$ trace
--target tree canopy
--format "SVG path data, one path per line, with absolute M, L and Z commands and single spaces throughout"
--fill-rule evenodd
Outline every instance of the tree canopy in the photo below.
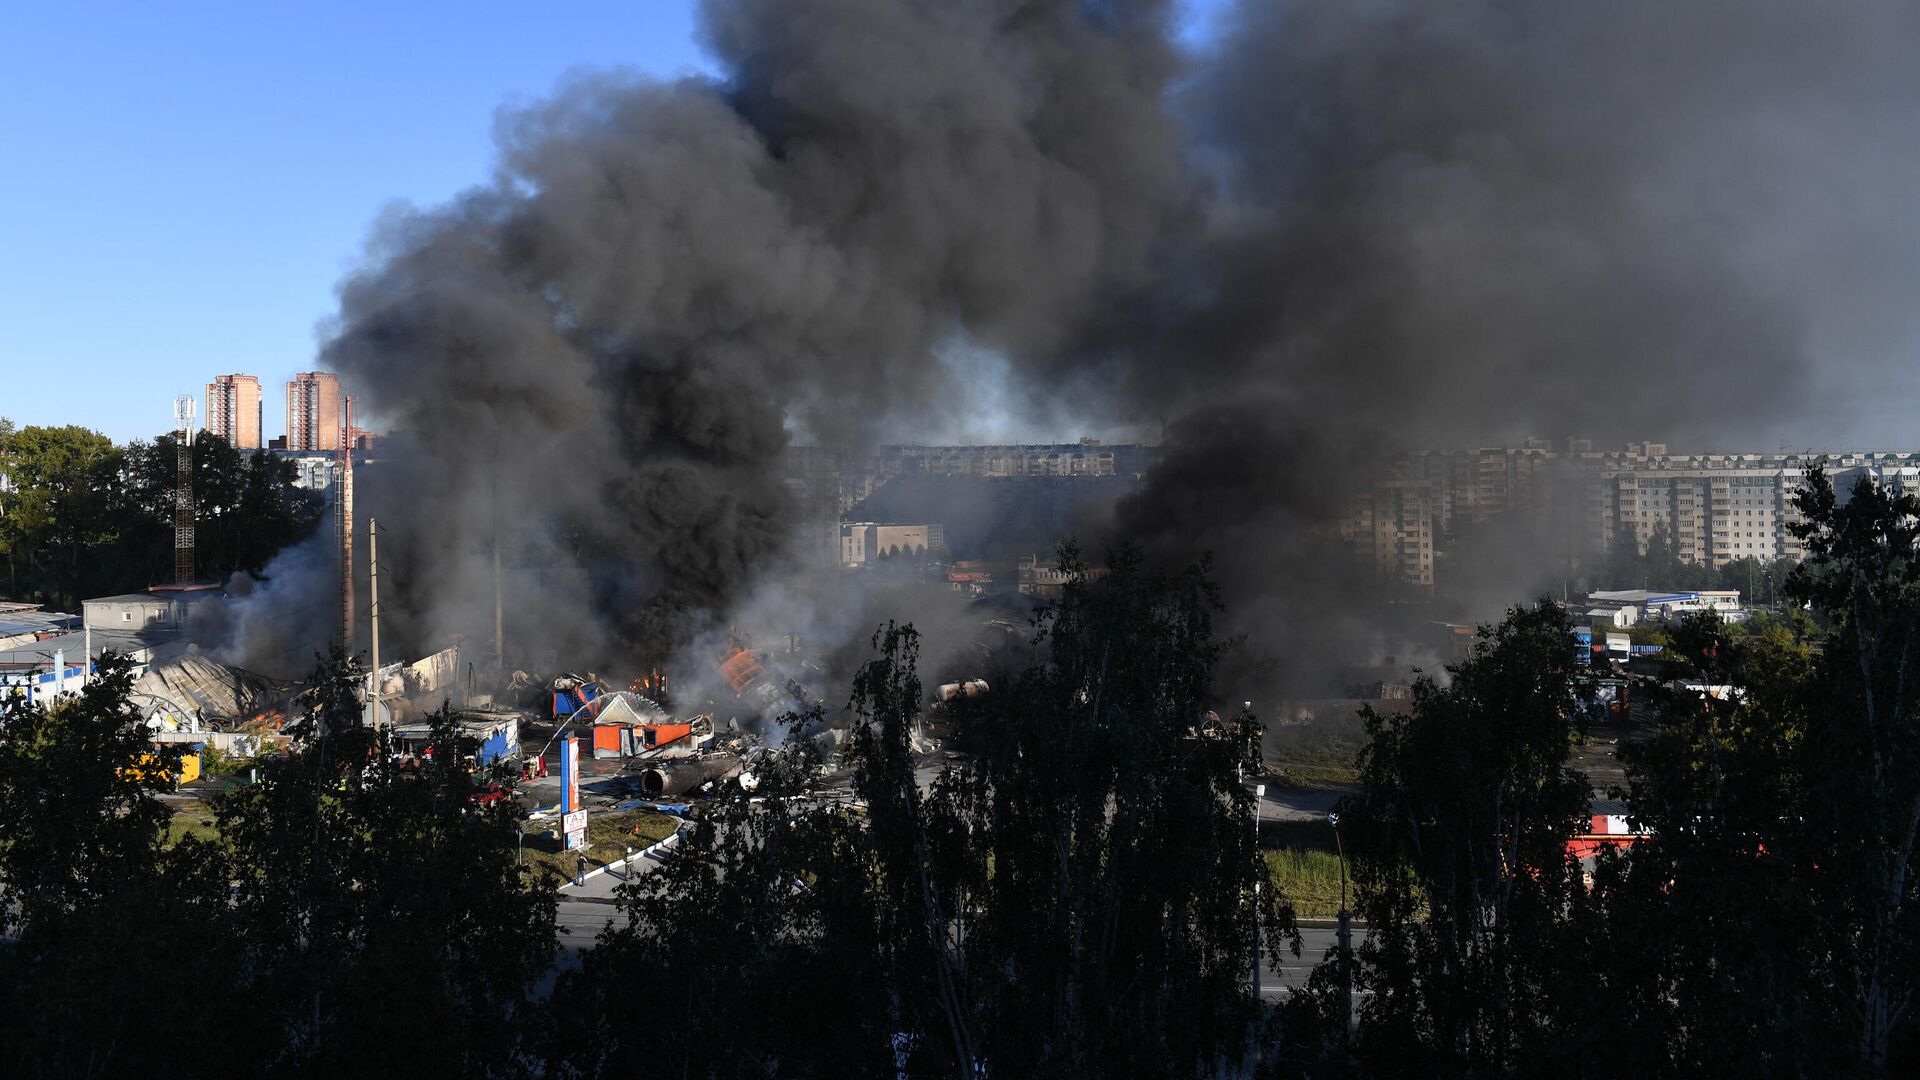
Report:
M 174 434 L 121 447 L 85 428 L 25 426 L 0 433 L 0 469 L 7 481 L 0 489 L 0 558 L 5 558 L 5 596 L 72 610 L 85 598 L 134 590 L 172 579 L 177 446 Z M 235 572 L 259 572 L 277 552 L 307 535 L 323 515 L 323 498 L 294 486 L 295 466 L 261 449 L 242 454 L 217 435 L 198 433 L 193 442 L 197 572 L 203 578 L 222 579 Z
M 1211 672 L 1223 646 L 1210 629 L 1216 596 L 1202 573 L 1156 574 L 1124 550 L 1101 581 L 1088 581 L 1069 552 L 1073 583 L 1034 628 L 1048 658 L 994 691 L 957 701 L 940 718 L 973 753 L 932 771 L 916 768 L 908 746 L 923 713 L 916 632 L 888 625 L 852 688 L 847 759 L 864 814 L 802 797 L 784 769 L 804 764 L 804 747 L 774 759 L 753 798 L 741 792 L 692 832 L 689 857 L 637 881 L 626 897 L 628 915 L 560 986 L 561 1009 L 591 1018 L 592 1039 L 562 1049 L 554 1066 L 561 1075 L 619 1075 L 641 1066 L 682 1075 L 876 1076 L 1069 1075 L 1193 1076 L 1242 1060 L 1260 1014 L 1252 990 L 1255 917 L 1276 951 L 1290 941 L 1291 913 L 1271 891 L 1253 899 L 1261 869 L 1243 770 L 1257 764 L 1258 726 L 1250 715 L 1201 734 L 1214 703 Z M 665 979 L 686 995 L 687 1012 L 665 1033 L 623 1029 L 611 1012 L 617 993 L 643 979 Z
M 1797 499 L 1808 559 L 1785 579 L 1784 595 L 1812 614 L 1759 619 L 1736 633 L 1708 612 L 1673 627 L 1669 644 L 1691 681 L 1633 680 L 1627 699 L 1642 728 L 1619 747 L 1626 783 L 1612 792 L 1639 833 L 1580 865 L 1568 846 L 1596 793 L 1568 767 L 1584 717 L 1561 614 L 1546 603 L 1515 611 L 1444 677 L 1419 684 L 1410 714 L 1371 717 L 1360 792 L 1345 804 L 1354 838 L 1358 909 L 1370 926 L 1359 967 L 1367 997 L 1353 1044 L 1329 1031 L 1331 970 L 1323 968 L 1289 1012 L 1287 1074 L 1350 1070 L 1372 1075 L 1908 1075 L 1920 1060 L 1913 1004 L 1920 980 L 1920 897 L 1912 867 L 1920 825 L 1920 735 L 1910 677 L 1920 644 L 1920 499 L 1865 478 L 1843 495 L 1815 468 Z
M 1688 677 L 1624 680 L 1619 784 L 1602 793 L 1581 773 L 1597 701 L 1560 606 L 1541 600 L 1481 630 L 1467 659 L 1417 682 L 1404 708 L 1369 710 L 1357 789 L 1338 807 L 1364 941 L 1355 960 L 1356 1026 L 1348 1028 L 1333 956 L 1277 1011 L 1263 1008 L 1253 988 L 1256 928 L 1270 959 L 1300 946 L 1289 906 L 1265 881 L 1246 773 L 1259 766 L 1259 722 L 1216 701 L 1218 597 L 1204 570 L 1159 571 L 1123 547 L 1097 579 L 1066 551 L 1067 587 L 1033 622 L 1031 662 L 985 673 L 992 689 L 929 705 L 916 630 L 882 625 L 839 713 L 792 717 L 789 740 L 744 762 L 753 779 L 707 799 L 664 867 L 626 882 L 609 929 L 556 980 L 555 896 L 516 865 L 516 825 L 504 809 L 479 809 L 451 712 L 434 715 L 435 763 L 420 774 L 395 768 L 389 735 L 360 725 L 359 665 L 329 657 L 307 682 L 286 755 L 258 763 L 256 780 L 212 800 L 213 838 L 169 838 L 170 763 L 128 703 L 131 668 L 112 658 L 85 692 L 44 709 L 0 700 L 0 1033 L 21 1075 L 283 1075 L 380 1070 L 491 1076 L 1325 1076 L 1910 1075 L 1920 1063 L 1920 891 L 1912 865 L 1920 835 L 1920 728 L 1910 676 L 1920 647 L 1920 499 L 1865 479 L 1843 495 L 1816 469 L 1799 501 L 1808 560 L 1783 584 L 1792 612 L 1732 629 L 1707 612 L 1669 628 L 1667 647 Z M 168 1012 L 182 958 L 223 1003 L 219 1040 L 184 1048 Z M 822 790 L 819 731 L 834 723 L 844 788 Z M 1638 829 L 1595 853 L 1593 816 L 1604 812 Z
M 235 1076 L 392 1073 L 476 1076 L 525 1075 L 529 1069 L 516 1029 L 533 1014 L 532 992 L 554 959 L 554 899 L 516 863 L 517 825 L 504 809 L 478 809 L 470 799 L 477 779 L 458 764 L 469 746 L 444 710 L 433 718 L 433 763 L 422 773 L 398 770 L 389 734 L 359 726 L 358 665 L 335 656 L 311 678 L 291 752 L 260 762 L 258 781 L 214 798 L 215 839 L 169 841 L 167 805 L 179 754 L 150 746 L 143 720 L 130 703 L 131 665 L 110 653 L 83 693 L 48 708 L 29 706 L 20 694 L 0 697 L 0 1006 L 0 1030 L 11 1076 Z

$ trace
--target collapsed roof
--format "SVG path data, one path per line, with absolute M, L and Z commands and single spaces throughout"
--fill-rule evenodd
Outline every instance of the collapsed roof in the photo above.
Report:
M 287 687 L 269 677 L 196 654 L 152 665 L 134 684 L 135 702 L 151 716 L 163 714 L 177 723 L 196 719 L 203 722 L 244 719 L 279 706 L 287 697 Z

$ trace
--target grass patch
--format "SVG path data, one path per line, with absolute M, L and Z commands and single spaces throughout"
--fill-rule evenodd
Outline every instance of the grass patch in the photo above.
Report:
M 1324 734 L 1309 736 L 1290 732 L 1288 738 L 1278 746 L 1266 750 L 1267 762 L 1278 770 L 1277 783 L 1297 789 L 1314 790 L 1354 786 L 1358 780 L 1357 760 L 1362 744 Z
M 672 835 L 679 825 L 679 818 L 647 810 L 635 810 L 626 812 L 589 814 L 587 832 L 588 848 L 583 852 L 564 851 L 564 839 L 558 836 L 559 818 L 523 822 L 525 862 L 536 874 L 556 885 L 574 877 L 578 855 L 586 854 L 589 870 L 621 860 L 629 847 L 636 851 Z
M 1279 764 L 1278 782 L 1286 786 L 1303 790 L 1323 790 L 1353 787 L 1358 781 L 1358 768 L 1350 761 L 1317 761 L 1313 762 L 1284 762 Z
M 650 811 L 638 810 L 620 813 L 592 814 L 589 818 L 587 855 L 590 869 L 622 859 L 630 845 L 635 851 L 672 835 L 680 823 L 676 818 Z M 526 862 L 538 874 L 555 880 L 570 879 L 574 873 L 576 853 L 562 850 L 562 841 L 548 834 L 559 827 L 557 818 L 550 821 L 520 823 L 525 836 L 523 855 Z M 171 848 L 187 838 L 211 842 L 220 838 L 210 806 L 198 801 L 178 805 L 169 822 L 165 845 Z M 638 836 L 629 832 L 638 827 Z
M 1332 852 L 1293 847 L 1263 851 L 1272 886 L 1293 905 L 1297 915 L 1305 917 L 1330 917 L 1338 913 L 1340 897 L 1340 867 L 1338 856 Z
M 1304 917 L 1330 917 L 1338 913 L 1340 897 L 1340 864 L 1332 829 L 1323 821 L 1267 821 L 1261 827 L 1262 852 L 1272 886 L 1293 904 L 1297 915 Z
M 210 842 L 218 838 L 218 832 L 214 824 L 213 813 L 204 803 L 188 802 L 176 808 L 170 820 L 165 845 L 170 848 L 187 838 Z

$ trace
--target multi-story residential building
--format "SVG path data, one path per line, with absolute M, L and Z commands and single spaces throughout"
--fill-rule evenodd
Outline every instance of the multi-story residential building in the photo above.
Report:
M 1073 444 L 1028 444 L 943 446 L 899 445 L 885 446 L 872 458 L 873 471 L 882 476 L 922 473 L 942 475 L 974 475 L 991 478 L 1042 476 L 1111 476 L 1116 474 L 1116 448 L 1090 438 Z
M 1719 461 L 1707 468 L 1679 466 L 1663 460 L 1662 466 L 1600 478 L 1607 520 L 1606 548 L 1626 543 L 1643 553 L 1661 533 L 1682 560 L 1718 566 L 1748 556 L 1767 561 L 1782 557 L 1799 558 L 1805 551 L 1787 527 L 1800 519 L 1791 502 L 1805 475 L 1805 463 L 1782 464 L 1771 467 L 1743 468 Z
M 894 478 L 913 475 L 966 476 L 997 480 L 1044 478 L 1130 477 L 1136 479 L 1150 467 L 1158 447 L 1106 444 L 1094 439 L 1083 439 L 1076 443 L 930 446 L 926 445 L 887 445 L 870 454 L 799 445 L 788 449 L 787 478 L 805 503 L 833 507 L 836 514 L 844 514 Z
M 334 452 L 310 451 L 291 451 L 275 446 L 271 451 L 276 458 L 293 463 L 295 470 L 293 485 L 299 488 L 316 491 L 328 491 L 336 481 L 339 467 L 339 455 Z
M 287 425 L 286 449 L 296 451 L 336 451 L 341 448 L 342 426 L 342 394 L 337 376 L 323 372 L 298 373 L 287 385 L 286 421 Z
M 1643 555 L 1659 537 L 1683 560 L 1717 567 L 1749 556 L 1763 561 L 1804 556 L 1804 547 L 1790 528 L 1801 519 L 1792 502 L 1809 468 L 1822 457 L 1842 497 L 1861 476 L 1869 476 L 1898 490 L 1920 491 L 1920 454 L 1877 452 L 1817 454 L 1669 454 L 1663 443 L 1630 444 L 1624 452 L 1596 452 L 1580 440 L 1557 452 L 1536 441 L 1522 447 L 1398 454 L 1376 463 L 1371 480 L 1354 492 L 1343 532 L 1383 570 L 1414 582 L 1431 584 L 1434 556 L 1458 525 L 1521 515 L 1571 568 L 1628 545 Z
M 1434 504 L 1435 485 L 1426 479 L 1387 479 L 1356 495 L 1344 530 L 1349 540 L 1371 555 L 1374 565 L 1381 572 L 1413 584 L 1428 586 L 1434 585 L 1434 530 L 1437 517 Z
M 238 450 L 260 449 L 263 445 L 263 401 L 260 383 L 256 376 L 245 374 L 217 375 L 206 387 L 204 431 L 220 436 Z

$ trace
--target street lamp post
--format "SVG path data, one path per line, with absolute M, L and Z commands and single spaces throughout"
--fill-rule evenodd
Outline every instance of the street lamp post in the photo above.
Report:
M 1343 1044 L 1350 1036 L 1352 1021 L 1352 961 L 1350 917 L 1347 900 L 1347 871 L 1343 842 L 1339 829 L 1339 814 L 1329 811 L 1328 821 L 1334 832 L 1341 873 L 1341 896 L 1337 919 L 1336 941 L 1340 960 L 1340 979 L 1342 1018 L 1342 1036 Z
M 1260 871 L 1254 882 L 1255 907 L 1254 911 L 1253 936 L 1252 991 L 1257 1003 L 1261 998 L 1262 986 L 1261 939 L 1260 926 L 1262 888 L 1267 871 L 1260 849 L 1260 821 L 1265 788 L 1263 784 L 1256 784 L 1254 788 L 1255 795 L 1254 840 L 1256 858 L 1260 860 Z

